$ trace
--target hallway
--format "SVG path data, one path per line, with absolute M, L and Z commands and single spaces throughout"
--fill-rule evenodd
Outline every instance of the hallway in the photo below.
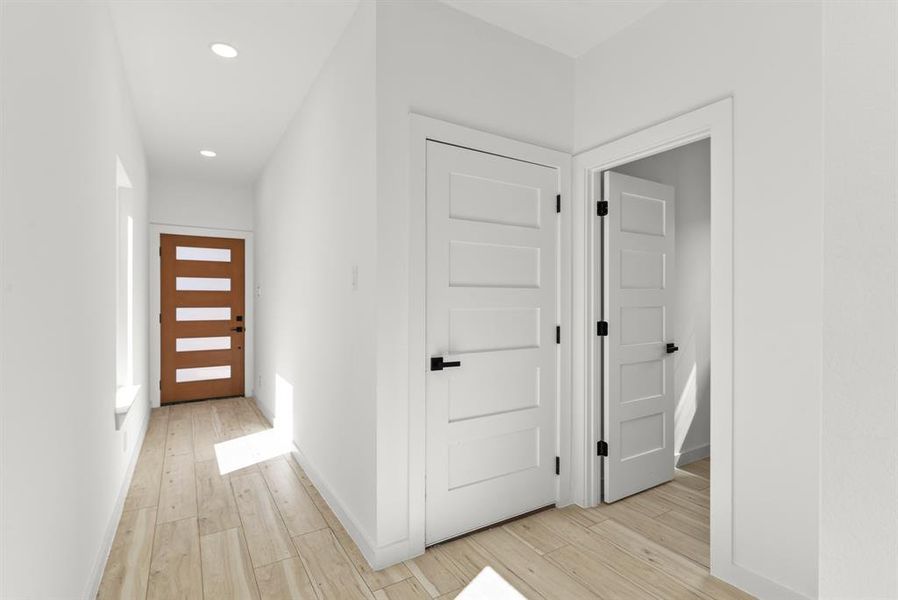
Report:
M 635 0 L 0 0 L 0 600 L 438 599 L 481 600 L 655 599 L 898 600 L 898 137 L 898 0 L 770 2 Z
M 574 506 L 544 511 L 504 525 L 428 549 L 425 555 L 381 571 L 372 571 L 358 549 L 305 474 L 289 455 L 270 457 L 253 465 L 249 443 L 233 465 L 224 448 L 273 431 L 250 398 L 238 398 L 174 405 L 153 411 L 98 597 L 135 599 L 206 598 L 318 599 L 347 598 L 407 599 L 452 598 L 485 566 L 491 566 L 528 598 L 679 598 L 750 598 L 708 574 L 709 463 L 706 459 L 677 471 L 675 481 L 614 504 L 587 510 Z M 235 469 L 220 476 L 219 465 Z

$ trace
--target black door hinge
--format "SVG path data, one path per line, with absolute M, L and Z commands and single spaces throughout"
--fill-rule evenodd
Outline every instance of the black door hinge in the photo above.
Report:
M 561 211 L 561 196 L 559 193 L 556 197 L 556 213 L 560 213 Z
M 162 390 L 162 387 L 161 380 L 159 380 L 159 389 Z
M 555 473 L 556 475 L 560 475 L 560 457 L 556 456 L 555 459 Z
M 597 321 L 597 336 L 608 336 L 608 323 L 605 321 Z
M 162 316 L 160 312 L 159 314 L 159 322 L 161 325 L 162 321 Z
M 608 201 L 597 201 L 597 216 L 608 216 Z
M 560 325 L 556 327 L 556 344 L 560 344 L 561 342 L 561 332 Z
M 607 457 L 608 455 L 608 447 L 606 441 L 597 441 L 597 455 Z

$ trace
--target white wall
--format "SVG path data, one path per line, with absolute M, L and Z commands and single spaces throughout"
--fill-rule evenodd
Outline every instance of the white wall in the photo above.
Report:
M 898 6 L 895 2 L 831 3 L 824 6 L 825 105 L 824 276 L 823 308 L 826 331 L 823 341 L 823 384 L 820 452 L 820 598 L 898 598 L 898 329 L 898 85 Z
M 820 501 L 841 491 L 838 478 L 864 458 L 872 429 L 880 453 L 871 470 L 857 470 L 858 491 L 884 494 L 876 510 L 893 508 L 894 446 L 880 420 L 890 421 L 895 378 L 893 350 L 884 336 L 873 349 L 857 349 L 860 342 L 823 345 L 828 316 L 873 301 L 854 289 L 841 295 L 835 289 L 859 259 L 842 247 L 863 235 L 858 227 L 845 232 L 830 223 L 842 220 L 845 195 L 832 172 L 824 179 L 824 164 L 841 164 L 849 153 L 823 152 L 824 55 L 834 62 L 827 66 L 827 94 L 856 109 L 863 100 L 849 93 L 861 71 L 853 61 L 843 69 L 824 41 L 857 37 L 869 23 L 827 15 L 831 38 L 824 38 L 824 10 L 821 2 L 668 3 L 575 62 L 432 1 L 364 4 L 324 70 L 257 186 L 255 219 L 259 242 L 257 272 L 263 291 L 259 304 L 258 365 L 264 381 L 258 393 L 267 410 L 290 419 L 297 445 L 369 543 L 380 549 L 407 541 L 409 530 L 408 474 L 409 112 L 416 112 L 557 149 L 582 151 L 726 96 L 734 96 L 735 190 L 735 330 L 733 555 L 737 566 L 799 595 L 842 594 L 864 570 L 864 558 L 854 556 L 847 574 L 836 566 L 868 538 L 859 536 L 843 547 L 852 525 L 838 516 L 845 503 Z M 876 262 L 856 275 L 884 297 L 894 297 L 893 273 Z M 869 568 L 888 581 L 892 533 L 882 528 Z M 875 378 L 824 372 L 829 360 L 857 368 L 856 356 L 869 358 L 877 367 Z M 841 419 L 849 417 L 849 455 L 845 462 L 828 461 Z M 881 46 L 871 51 L 873 65 L 884 68 L 891 21 L 872 16 Z M 858 144 L 836 105 L 827 108 L 826 126 L 851 144 Z M 882 198 L 894 186 L 887 177 L 890 154 L 881 152 L 872 166 L 883 165 L 870 187 Z M 878 411 L 859 416 L 851 382 L 860 389 L 886 388 L 870 397 Z M 861 223 L 891 223 L 893 203 L 875 202 Z M 882 228 L 868 242 L 894 253 L 893 229 Z M 853 518 L 872 532 L 883 519 L 862 520 L 867 505 L 853 507 Z M 359 291 L 351 292 L 352 265 L 359 265 Z M 883 76 L 879 91 L 885 99 L 895 78 Z M 859 321 L 872 330 L 876 313 L 870 312 Z M 878 333 L 893 336 L 888 320 Z M 878 475 L 882 485 L 866 487 Z
M 377 9 L 377 298 L 377 545 L 382 548 L 407 541 L 409 533 L 409 427 L 408 422 L 409 400 L 409 196 L 409 112 L 413 112 L 556 149 L 571 150 L 573 60 L 434 1 L 418 2 L 380 2 Z
M 376 287 L 375 39 L 373 3 L 362 3 L 320 74 L 257 184 L 255 214 L 256 236 L 256 281 L 263 294 L 256 301 L 256 371 L 263 380 L 256 393 L 267 412 L 276 414 L 276 427 L 291 421 L 293 439 L 322 485 L 324 496 L 335 500 L 352 522 L 346 526 L 372 541 L 375 537 L 375 498 Z M 353 268 L 358 272 L 358 289 L 353 289 Z
M 674 433 L 674 447 L 677 458 L 685 464 L 708 455 L 710 442 L 710 378 L 711 368 L 710 343 L 710 141 L 704 140 L 615 168 L 614 171 L 673 186 L 676 190 L 675 216 L 676 228 L 675 248 L 676 252 L 674 311 L 671 322 L 673 338 L 680 350 L 673 358 L 674 370 L 674 395 L 676 402 Z
M 146 380 L 146 176 L 143 155 L 105 3 L 2 3 L 0 18 L 0 64 L 3 112 L 0 138 L 0 384 L 0 472 L 2 479 L 0 530 L 0 598 L 86 598 L 93 594 L 118 517 L 118 501 L 147 419 Z M 116 432 L 114 410 L 116 380 L 116 244 L 115 175 L 116 155 L 120 156 L 134 185 L 137 347 L 135 377 L 144 385 L 121 430 Z
M 247 185 L 212 182 L 151 174 L 149 185 L 149 214 L 150 222 L 160 224 L 249 231 L 253 230 L 253 185 Z
M 823 178 L 822 143 L 822 9 L 819 3 L 669 2 L 579 59 L 576 65 L 575 150 L 587 149 L 726 96 L 734 96 L 734 277 L 734 447 L 733 554 L 736 565 L 801 594 L 814 597 L 817 591 L 819 440 L 823 326 L 822 311 Z

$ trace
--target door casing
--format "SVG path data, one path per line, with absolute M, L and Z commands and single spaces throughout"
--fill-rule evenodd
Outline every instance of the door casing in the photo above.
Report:
M 244 239 L 245 243 L 245 312 L 244 316 L 246 331 L 244 350 L 244 395 L 251 398 L 254 394 L 254 385 L 256 381 L 254 373 L 254 308 L 255 288 L 253 268 L 253 232 L 239 230 L 228 230 L 159 224 L 149 225 L 149 313 L 150 317 L 149 354 L 149 395 L 151 407 L 159 407 L 161 398 L 159 383 L 161 376 L 161 329 L 159 321 L 159 315 L 161 311 L 161 290 L 160 235 L 164 233 L 170 234 Z
M 602 372 L 601 339 L 587 326 L 601 319 L 601 280 L 599 268 L 602 264 L 600 226 L 595 203 L 602 191 L 594 184 L 601 179 L 595 175 L 618 166 L 707 138 L 711 139 L 711 359 L 714 366 L 711 377 L 711 442 L 714 457 L 711 479 L 711 574 L 743 589 L 758 590 L 764 580 L 734 563 L 733 548 L 733 270 L 733 98 L 726 98 L 575 155 L 573 159 L 574 210 L 582 219 L 582 228 L 575 228 L 572 242 L 574 261 L 580 256 L 584 269 L 575 269 L 572 294 L 574 333 L 580 337 L 574 344 L 572 373 L 584 375 L 580 385 L 573 387 L 573 418 L 585 424 L 583 428 L 574 430 L 574 448 L 587 447 L 583 484 L 574 500 L 583 507 L 599 504 L 603 458 L 596 456 L 595 445 L 602 433 Z
M 558 377 L 558 450 L 562 465 L 558 486 L 558 506 L 574 503 L 586 507 L 598 504 L 602 462 L 596 455 L 596 442 L 601 439 L 601 398 L 597 394 L 601 373 L 592 367 L 599 358 L 594 324 L 599 319 L 596 301 L 597 221 L 590 182 L 594 173 L 710 137 L 711 141 L 711 351 L 712 359 L 711 442 L 714 454 L 711 487 L 711 573 L 743 589 L 763 591 L 768 586 L 763 579 L 735 563 L 733 549 L 733 202 L 733 98 L 727 97 L 573 156 L 419 115 L 410 114 L 410 192 L 409 381 L 409 537 L 383 555 L 384 564 L 391 562 L 388 555 L 405 558 L 424 552 L 425 402 L 426 215 L 425 204 L 426 143 L 428 139 L 558 167 L 562 202 L 559 237 L 559 316 L 562 329 Z
M 425 354 L 426 284 L 426 141 L 432 140 L 551 167 L 558 172 L 558 190 L 562 197 L 558 236 L 557 318 L 562 330 L 558 363 L 556 452 L 561 461 L 561 471 L 556 482 L 556 504 L 562 506 L 571 503 L 571 483 L 574 466 L 571 448 L 570 360 L 573 337 L 570 330 L 571 312 L 571 263 L 570 174 L 571 156 L 565 153 L 510 139 L 413 113 L 410 117 L 411 134 L 410 171 L 411 187 L 409 323 L 409 536 L 404 554 L 411 556 L 423 553 L 425 545 L 425 466 L 426 397 L 425 374 L 429 365 Z

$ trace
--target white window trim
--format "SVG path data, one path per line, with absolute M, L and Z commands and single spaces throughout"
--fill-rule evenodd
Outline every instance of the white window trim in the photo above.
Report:
M 135 383 L 134 288 L 135 259 L 134 244 L 136 238 L 134 230 L 133 209 L 133 198 L 127 207 L 123 207 L 124 198 L 120 190 L 128 190 L 128 194 L 133 194 L 133 185 L 118 155 L 116 159 L 115 225 L 116 247 L 115 281 L 116 307 L 116 353 L 115 374 L 116 388 L 114 409 L 118 427 L 140 393 L 141 385 Z M 122 226 L 125 216 L 128 220 L 128 232 L 123 236 Z

